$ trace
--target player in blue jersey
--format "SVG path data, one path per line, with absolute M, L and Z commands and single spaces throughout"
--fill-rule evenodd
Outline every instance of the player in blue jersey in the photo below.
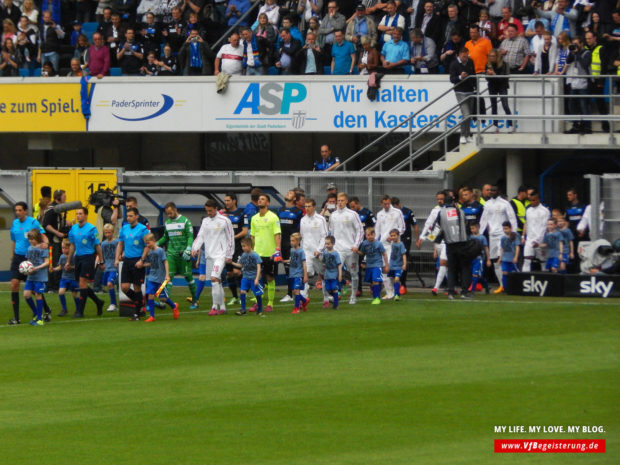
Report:
M 388 273 L 388 257 L 382 243 L 376 240 L 375 227 L 370 227 L 365 229 L 365 239 L 360 246 L 359 249 L 354 247 L 352 251 L 361 255 L 365 255 L 366 261 L 365 281 L 371 283 L 373 299 L 371 305 L 377 305 L 381 303 L 380 295 L 382 279 L 382 272 Z
M 339 301 L 339 284 L 342 280 L 342 263 L 339 253 L 334 248 L 336 240 L 334 236 L 327 236 L 325 239 L 325 249 L 323 252 L 321 257 L 325 267 L 324 278 L 324 284 L 326 292 L 333 297 L 333 308 L 337 310 Z M 324 302 L 328 305 L 330 302 Z
M 390 232 L 390 241 L 392 245 L 389 260 L 389 267 L 388 276 L 394 279 L 394 301 L 400 301 L 400 290 L 401 284 L 400 280 L 407 266 L 407 250 L 404 244 L 400 240 L 400 234 L 398 229 L 392 229 Z
M 26 281 L 26 276 L 19 272 L 19 264 L 26 260 L 26 254 L 30 244 L 27 237 L 28 232 L 33 229 L 41 231 L 43 242 L 41 246 L 48 251 L 48 239 L 43 228 L 36 219 L 28 215 L 28 208 L 26 203 L 20 201 L 15 204 L 13 208 L 16 218 L 11 225 L 10 234 L 12 245 L 12 256 L 10 266 L 11 279 L 10 284 L 11 299 L 14 316 L 8 323 L 10 325 L 20 324 L 19 301 L 19 293 L 20 281 Z
M 33 266 L 30 270 L 24 288 L 24 297 L 33 312 L 33 318 L 29 323 L 34 326 L 40 326 L 44 325 L 43 316 L 43 295 L 46 291 L 48 279 L 49 257 L 49 249 L 39 247 L 43 242 L 42 234 L 38 229 L 34 228 L 27 233 L 27 237 L 30 245 L 27 250 L 26 255 L 26 259 L 31 262 Z M 36 305 L 32 298 L 33 293 L 36 300 Z
M 563 238 L 562 233 L 557 230 L 557 221 L 554 217 L 547 221 L 547 231 L 543 237 L 543 241 L 539 246 L 545 249 L 546 255 L 545 271 L 549 271 L 556 274 L 560 268 L 560 263 L 563 253 Z
M 503 289 L 507 289 L 508 274 L 510 273 L 519 271 L 517 265 L 519 257 L 520 247 L 521 242 L 520 235 L 516 232 L 512 230 L 512 223 L 506 220 L 502 225 L 504 233 L 500 240 L 500 251 L 499 260 L 501 264 L 502 276 L 502 285 Z
M 148 267 L 148 274 L 146 277 L 146 282 L 147 310 L 150 316 L 144 321 L 148 323 L 155 321 L 155 298 L 158 297 L 168 304 L 172 310 L 174 320 L 179 318 L 179 305 L 170 299 L 165 283 L 170 281 L 169 265 L 166 253 L 162 248 L 158 247 L 155 237 L 151 232 L 142 237 L 145 243 L 145 248 L 140 259 L 136 264 L 136 268 Z M 139 317 L 134 316 L 131 320 L 139 320 Z M 157 297 L 156 294 L 160 288 L 162 289 Z
M 290 237 L 290 243 L 291 247 L 290 251 L 289 268 L 289 285 L 292 290 L 294 297 L 294 305 L 293 314 L 298 314 L 302 310 L 306 312 L 310 299 L 302 296 L 301 292 L 308 280 L 308 275 L 306 265 L 306 259 L 304 250 L 300 247 L 301 241 L 301 235 L 298 233 L 293 233 Z
M 491 267 L 491 262 L 489 258 L 489 251 L 487 238 L 483 235 L 479 233 L 479 223 L 472 223 L 470 227 L 471 234 L 470 238 L 479 242 L 482 247 L 482 253 L 472 261 L 472 284 L 469 292 L 476 292 L 478 283 L 480 283 L 485 290 L 485 293 L 488 294 L 490 289 L 488 283 L 484 277 L 485 263 L 487 267 Z
M 247 313 L 246 306 L 246 295 L 248 290 L 252 290 L 257 302 L 257 307 L 256 311 L 257 315 L 263 315 L 262 306 L 262 299 L 263 289 L 260 283 L 262 260 L 260 256 L 253 250 L 252 241 L 248 236 L 241 239 L 242 254 L 239 259 L 239 263 L 234 264 L 236 268 L 241 268 L 242 273 L 242 277 L 240 285 L 240 296 L 241 310 L 237 311 L 235 315 L 242 316 Z
M 95 276 L 95 264 L 97 258 L 101 268 L 104 264 L 98 233 L 96 227 L 88 222 L 88 209 L 85 207 L 80 207 L 75 210 L 77 224 L 74 224 L 70 230 L 68 235 L 71 245 L 65 269 L 68 271 L 73 259 L 75 278 L 79 282 L 80 303 L 80 307 L 72 317 L 79 318 L 83 317 L 87 298 L 92 299 L 97 308 L 97 315 L 101 317 L 103 310 L 103 301 L 97 297 L 92 288 L 88 284 L 93 281 Z
M 80 305 L 79 292 L 79 285 L 75 278 L 73 259 L 69 264 L 69 268 L 65 268 L 68 262 L 71 242 L 66 237 L 61 244 L 61 249 L 62 253 L 59 258 L 57 266 L 52 269 L 56 272 L 61 271 L 61 277 L 59 284 L 58 296 L 61 304 L 61 312 L 57 315 L 60 317 L 66 316 L 68 313 L 67 309 L 66 294 L 67 290 L 72 293 L 77 311 Z
M 116 251 L 118 244 L 118 239 L 114 239 L 114 226 L 111 224 L 105 224 L 103 228 L 104 241 L 102 241 L 101 246 L 104 263 L 104 269 L 101 284 L 107 287 L 110 299 L 110 304 L 107 309 L 108 312 L 113 312 L 117 310 L 117 301 L 115 287 L 118 281 L 118 271 L 115 265 Z

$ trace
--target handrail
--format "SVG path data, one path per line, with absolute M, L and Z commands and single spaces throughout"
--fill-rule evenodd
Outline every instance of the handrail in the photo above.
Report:
M 239 17 L 235 23 L 210 47 L 215 50 L 220 44 L 222 42 L 229 37 L 232 32 L 233 32 L 240 22 L 247 18 L 251 12 L 253 12 L 256 8 L 260 6 L 261 2 L 257 1 L 252 4 L 251 8 L 246 11 L 243 15 Z

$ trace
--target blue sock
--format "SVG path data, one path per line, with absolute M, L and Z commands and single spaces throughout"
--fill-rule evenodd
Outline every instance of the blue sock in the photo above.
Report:
M 381 284 L 373 284 L 372 287 L 372 291 L 373 299 L 376 298 L 378 298 L 380 295 Z
M 295 295 L 295 308 L 298 309 L 300 308 L 301 300 L 302 296 L 300 294 L 296 294 L 298 295 Z
M 76 310 L 77 312 L 80 307 L 80 298 L 78 297 L 74 297 L 75 307 L 76 305 Z
M 176 304 L 168 297 L 167 297 L 165 301 L 171 308 L 174 308 Z
M 41 299 L 37 299 L 36 302 L 36 312 L 37 320 L 42 320 L 43 312 L 43 300 Z
M 333 299 L 333 307 L 334 309 L 338 307 L 339 299 L 337 290 L 332 293 Z
M 258 313 L 262 312 L 262 297 L 263 296 L 260 295 L 256 296 L 257 302 L 257 311 Z
M 59 294 L 59 298 L 61 305 L 62 310 L 66 312 L 67 311 L 66 296 L 63 294 Z
M 147 302 L 147 309 L 151 317 L 154 317 L 155 315 L 154 304 L 154 300 L 152 299 L 148 299 Z
M 396 282 L 395 280 L 394 285 L 394 294 L 395 296 L 399 296 L 400 294 L 400 286 L 401 288 L 400 282 Z
M 472 276 L 472 292 L 475 292 L 476 290 L 479 279 L 478 276 L 474 276 L 476 275 Z
M 36 307 L 33 299 L 32 300 L 32 297 L 25 299 L 25 300 L 27 304 L 28 304 L 31 309 L 33 313 L 33 316 L 36 315 Z
M 197 286 L 196 289 L 196 294 L 194 300 L 197 301 L 198 301 L 201 294 L 205 285 L 205 281 L 198 280 Z
M 246 293 L 241 293 L 240 296 L 241 307 L 241 311 L 245 311 L 246 309 Z
M 117 303 L 116 298 L 116 294 L 114 289 L 109 289 L 110 303 L 112 305 L 116 305 Z
M 507 284 L 508 274 L 506 273 L 502 275 L 502 286 L 505 288 L 503 289 L 507 289 Z

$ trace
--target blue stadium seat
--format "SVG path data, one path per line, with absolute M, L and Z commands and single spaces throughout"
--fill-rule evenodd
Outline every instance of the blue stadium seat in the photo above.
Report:
M 89 42 L 93 43 L 92 42 L 92 36 L 96 31 L 98 27 L 98 23 L 96 22 L 86 22 L 82 24 L 82 33 L 88 37 Z
M 40 67 L 33 69 L 32 76 L 35 77 L 41 77 L 41 69 Z
M 331 66 L 325 66 L 324 65 L 323 70 L 324 75 L 330 75 L 331 73 Z
M 30 70 L 26 68 L 19 68 L 19 73 L 20 77 L 31 77 Z
M 122 73 L 121 68 L 117 67 L 111 67 L 110 70 L 110 76 L 122 76 Z

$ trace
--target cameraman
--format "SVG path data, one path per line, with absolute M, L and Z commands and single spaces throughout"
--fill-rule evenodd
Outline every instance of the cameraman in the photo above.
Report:
M 47 207 L 42 219 L 42 224 L 49 242 L 52 248 L 51 265 L 55 267 L 58 263 L 58 259 L 61 254 L 61 247 L 62 239 L 66 237 L 69 230 L 69 226 L 66 219 L 67 212 L 57 213 L 54 211 L 54 207 L 66 203 L 66 192 L 63 190 L 56 190 L 53 194 L 53 201 Z M 55 291 L 58 289 L 59 277 L 58 272 L 51 272 L 49 277 L 48 290 Z
M 591 52 L 584 47 L 584 41 L 583 37 L 579 36 L 574 39 L 569 47 L 569 54 L 567 60 L 567 64 L 571 66 L 568 72 L 567 84 L 570 84 L 570 95 L 588 95 L 589 81 L 587 77 L 590 73 L 590 68 L 592 57 Z M 569 106 L 571 114 L 576 115 L 588 115 L 588 97 L 571 97 Z M 582 134 L 592 134 L 591 121 L 586 121 L 574 120 L 572 128 L 565 132 L 571 134 L 579 133 Z

